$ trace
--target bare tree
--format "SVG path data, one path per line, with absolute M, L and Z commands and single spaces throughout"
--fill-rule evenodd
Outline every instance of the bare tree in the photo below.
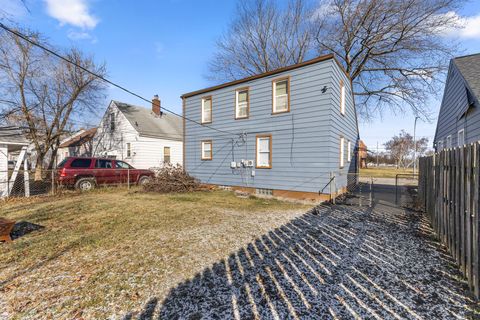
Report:
M 384 145 L 386 149 L 390 154 L 395 161 L 397 166 L 405 168 L 413 161 L 411 156 L 414 150 L 414 141 L 412 135 L 402 130 L 399 135 L 395 135 L 391 140 L 387 141 Z M 424 154 L 427 150 L 428 143 L 429 139 L 424 137 L 416 140 L 417 150 L 417 155 L 420 156 Z
M 275 0 L 253 0 L 251 1 L 239 1 L 237 5 L 236 16 L 228 30 L 217 42 L 217 52 L 209 65 L 209 72 L 208 79 L 216 81 L 227 81 L 245 77 L 304 61 L 307 52 L 310 48 L 309 20 L 305 19 L 308 15 L 308 10 L 303 0 L 291 0 L 285 10 L 281 9 Z
M 0 112 L 5 117 L 11 119 L 28 129 L 29 137 L 34 145 L 36 153 L 36 164 L 35 179 L 41 179 L 46 155 L 51 151 L 52 154 L 46 167 L 51 168 L 62 136 L 68 128 L 73 126 L 72 122 L 75 117 L 84 115 L 88 112 L 93 112 L 104 97 L 105 84 L 96 77 L 72 64 L 52 56 L 36 46 L 8 32 L 2 32 L 0 36 L 0 93 L 9 103 L 0 103 Z M 106 73 L 105 65 L 96 65 L 92 57 L 87 57 L 75 48 L 65 51 L 64 56 L 69 60 L 104 77 Z M 21 31 L 36 42 L 42 42 L 41 38 L 37 32 Z
M 318 54 L 334 52 L 353 81 L 358 112 L 364 117 L 368 118 L 382 112 L 385 108 L 398 112 L 410 108 L 414 114 L 429 118 L 429 112 L 426 107 L 427 97 L 439 91 L 439 75 L 445 72 L 449 60 L 457 49 L 452 41 L 447 42 L 441 37 L 444 30 L 460 27 L 458 19 L 453 13 L 465 2 L 461 0 L 326 0 L 313 18 L 312 35 Z

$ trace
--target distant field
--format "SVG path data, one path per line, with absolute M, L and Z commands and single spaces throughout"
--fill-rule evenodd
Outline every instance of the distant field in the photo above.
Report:
M 410 174 L 414 173 L 412 168 L 406 169 L 396 169 L 393 167 L 380 167 L 378 168 L 366 168 L 360 169 L 360 176 L 367 177 L 390 178 L 394 178 L 398 174 Z

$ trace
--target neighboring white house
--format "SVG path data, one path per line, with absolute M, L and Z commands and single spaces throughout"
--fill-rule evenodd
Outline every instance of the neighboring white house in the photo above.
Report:
M 156 95 L 152 100 L 152 110 L 112 100 L 98 127 L 93 140 L 93 155 L 123 160 L 135 167 L 145 169 L 162 167 L 165 162 L 175 164 L 182 164 L 183 154 L 183 130 L 182 119 L 178 116 L 161 112 L 160 101 Z
M 0 197 L 9 194 L 15 180 L 17 172 L 25 158 L 28 142 L 22 129 L 14 127 L 1 127 L 0 130 Z M 9 156 L 11 153 L 20 151 L 22 150 L 19 157 L 20 163 L 15 162 L 15 169 L 14 173 L 10 174 L 8 166 Z
M 71 136 L 63 140 L 60 145 L 57 151 L 57 163 L 59 163 L 63 160 L 68 157 L 77 156 L 83 156 L 87 157 L 92 156 L 93 146 L 93 138 L 98 128 L 92 128 L 90 129 L 81 129 L 75 133 Z

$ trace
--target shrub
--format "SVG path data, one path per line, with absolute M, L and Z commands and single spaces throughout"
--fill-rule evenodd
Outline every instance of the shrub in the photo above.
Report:
M 176 165 L 167 164 L 162 168 L 157 170 L 154 178 L 149 181 L 150 182 L 144 184 L 143 187 L 144 191 L 149 192 L 168 193 L 177 192 L 175 193 L 190 192 L 197 191 L 202 189 L 202 186 L 198 180 L 191 176 L 183 170 L 182 166 Z

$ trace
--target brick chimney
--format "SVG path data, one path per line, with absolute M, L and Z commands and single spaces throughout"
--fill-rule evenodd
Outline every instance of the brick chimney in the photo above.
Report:
M 152 99 L 152 112 L 157 116 L 161 116 L 161 103 L 159 98 L 158 95 L 154 95 L 154 97 Z

